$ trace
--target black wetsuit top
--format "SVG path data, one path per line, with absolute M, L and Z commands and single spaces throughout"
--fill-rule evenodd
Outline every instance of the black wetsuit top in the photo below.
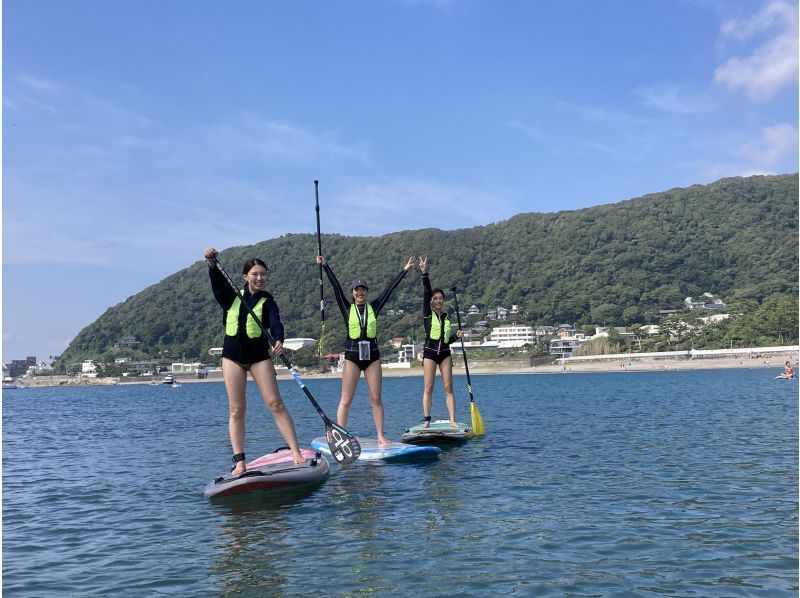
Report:
M 239 315 L 238 332 L 236 336 L 224 335 L 222 356 L 242 364 L 249 364 L 270 359 L 269 343 L 263 334 L 256 338 L 248 338 L 246 330 L 246 321 L 249 311 L 242 306 Z M 277 305 L 272 295 L 265 291 L 260 291 L 252 295 L 245 284 L 242 300 L 253 309 L 262 297 L 267 299 L 264 305 L 262 316 L 262 323 L 269 331 L 275 341 L 284 341 L 284 327 L 281 321 Z M 209 267 L 209 275 L 214 296 L 223 309 L 222 321 L 224 327 L 226 323 L 226 314 L 236 297 L 236 293 L 217 267 Z
M 343 317 L 346 331 L 349 330 L 349 320 L 350 308 L 353 302 L 346 297 L 335 275 L 329 265 L 326 262 L 324 269 L 333 288 L 334 295 Z M 369 303 L 376 317 L 388 300 L 391 294 L 406 274 L 405 268 L 395 277 L 377 298 Z M 347 338 L 347 331 L 346 334 L 345 350 L 349 352 L 355 351 L 358 354 L 358 340 L 353 341 Z M 377 339 L 368 339 L 370 342 L 370 352 L 373 357 L 379 355 L 378 348 Z M 366 307 L 364 306 L 356 306 L 362 318 Z

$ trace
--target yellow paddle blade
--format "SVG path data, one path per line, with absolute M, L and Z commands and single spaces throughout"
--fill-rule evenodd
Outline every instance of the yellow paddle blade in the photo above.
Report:
M 475 403 L 471 401 L 471 412 L 472 430 L 472 434 L 476 436 L 485 434 L 485 427 L 480 413 Z

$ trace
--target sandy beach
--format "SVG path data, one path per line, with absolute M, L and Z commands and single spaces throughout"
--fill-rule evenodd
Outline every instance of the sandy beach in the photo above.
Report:
M 773 370 L 775 376 L 782 374 L 784 361 L 789 360 L 794 366 L 798 360 L 798 354 L 793 352 L 757 358 L 735 357 L 709 358 L 637 358 L 634 354 L 608 360 L 571 362 L 529 366 L 524 362 L 499 362 L 483 363 L 479 361 L 469 362 L 470 375 L 513 374 L 578 374 L 583 373 L 669 371 L 738 368 Z M 163 373 L 155 377 L 149 376 L 101 378 L 84 378 L 60 376 L 25 378 L 21 380 L 26 386 L 54 386 L 140 384 L 159 384 L 167 373 Z M 192 374 L 172 374 L 179 383 L 222 382 L 221 372 L 211 371 L 207 378 L 201 379 Z M 422 376 L 422 365 L 416 363 L 410 368 L 383 368 L 384 377 Z M 329 378 L 340 378 L 341 374 L 337 372 L 323 373 L 311 370 L 301 370 L 302 379 Z M 458 375 L 466 373 L 460 356 L 455 356 L 454 373 Z M 291 375 L 285 367 L 277 367 L 278 379 L 291 379 Z

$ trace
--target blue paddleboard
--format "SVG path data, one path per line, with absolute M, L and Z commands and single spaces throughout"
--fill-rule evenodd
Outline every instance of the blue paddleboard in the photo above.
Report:
M 393 442 L 387 445 L 379 446 L 377 439 L 373 438 L 358 438 L 357 439 L 361 447 L 361 453 L 358 460 L 396 462 L 412 462 L 429 460 L 438 458 L 441 452 L 441 448 L 434 446 L 422 446 Z M 327 456 L 331 454 L 325 436 L 315 438 L 311 443 L 311 447 Z

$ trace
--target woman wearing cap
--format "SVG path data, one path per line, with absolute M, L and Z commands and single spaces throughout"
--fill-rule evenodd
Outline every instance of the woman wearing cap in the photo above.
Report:
M 245 262 L 242 271 L 245 284 L 242 297 L 233 290 L 217 267 L 215 259 L 219 252 L 213 248 L 207 248 L 204 253 L 208 265 L 213 294 L 223 309 L 223 321 L 225 328 L 221 363 L 224 381 L 229 402 L 229 432 L 233 453 L 234 466 L 231 471 L 235 476 L 246 472 L 244 447 L 247 373 L 251 375 L 262 395 L 265 404 L 273 416 L 279 430 L 291 450 L 294 462 L 298 464 L 306 462 L 299 448 L 293 419 L 282 400 L 278 387 L 267 340 L 243 303 L 250 306 L 276 341 L 272 351 L 279 356 L 283 351 L 284 329 L 277 306 L 272 295 L 266 291 L 267 266 L 261 259 L 254 258 Z
M 377 315 L 386 303 L 389 297 L 408 271 L 415 267 L 415 258 L 411 257 L 403 269 L 374 301 L 367 303 L 368 283 L 362 278 L 356 278 L 351 285 L 351 299 L 345 295 L 335 275 L 323 256 L 319 255 L 315 258 L 318 265 L 322 265 L 333 288 L 335 297 L 343 317 L 347 335 L 345 346 L 345 361 L 342 376 L 342 387 L 341 398 L 337 411 L 337 423 L 341 426 L 346 426 L 350 408 L 362 371 L 366 381 L 379 444 L 383 445 L 391 442 L 384 437 L 383 430 L 384 411 L 381 398 L 382 376 L 377 338 Z
M 441 288 L 432 289 L 429 280 L 427 258 L 420 257 L 419 266 L 421 271 L 424 292 L 423 307 L 423 322 L 426 338 L 423 351 L 424 388 L 423 395 L 423 428 L 429 427 L 432 398 L 437 366 L 441 374 L 451 426 L 458 427 L 455 417 L 455 397 L 452 384 L 452 361 L 450 344 L 463 335 L 461 330 L 452 331 L 447 312 L 441 311 L 445 300 L 444 292 Z

